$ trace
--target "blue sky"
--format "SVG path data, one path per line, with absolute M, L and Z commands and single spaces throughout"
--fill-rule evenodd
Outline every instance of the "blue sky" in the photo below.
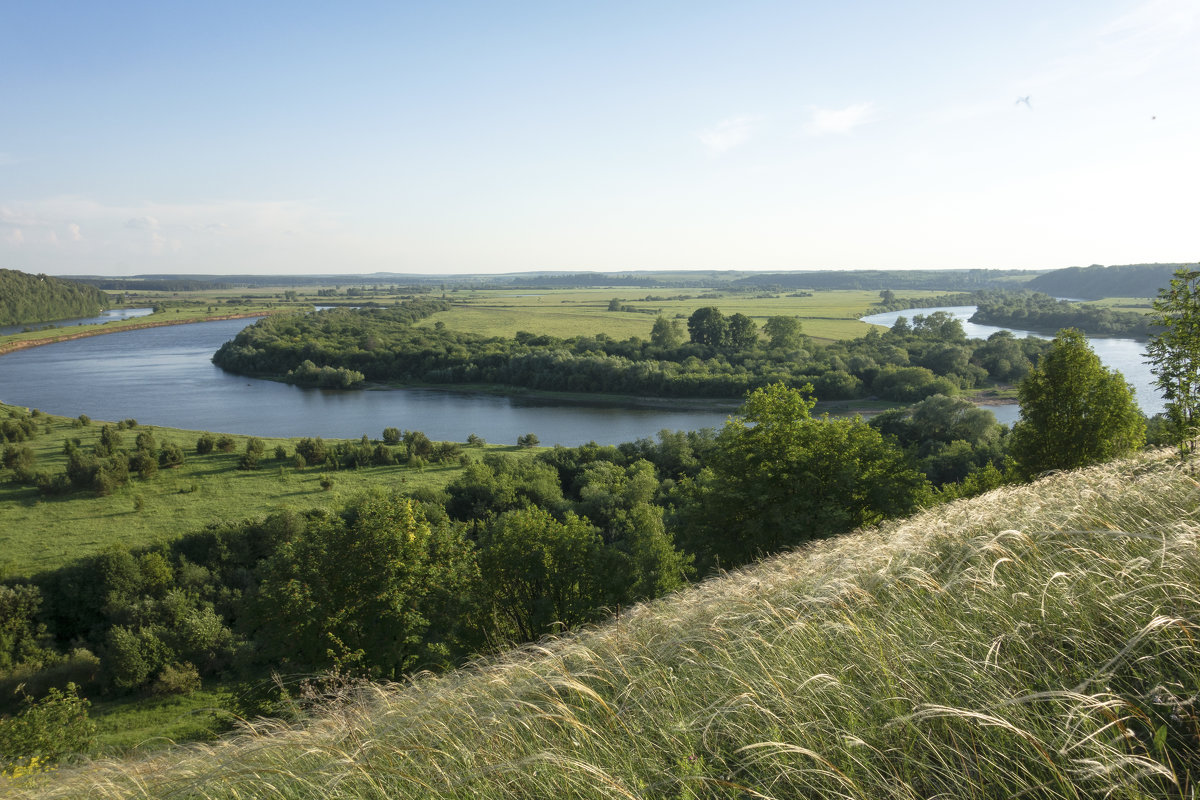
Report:
M 1052 268 L 1072 265 L 1198 260 L 1200 247 L 1200 1 L 1126 0 L 971 2 L 716 2 L 162 3 L 0 2 L 0 267 L 53 274 L 406 272 L 465 273 L 582 269 Z

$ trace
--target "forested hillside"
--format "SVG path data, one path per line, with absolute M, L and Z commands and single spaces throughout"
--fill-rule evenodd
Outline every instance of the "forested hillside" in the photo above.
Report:
M 0 325 L 17 325 L 78 317 L 94 316 L 110 306 L 106 295 L 98 289 L 82 284 L 41 275 L 33 275 L 14 270 L 0 269 Z
M 1177 270 L 1185 264 L 1136 264 L 1132 265 L 1074 267 L 1053 271 L 1030 280 L 1024 288 L 1058 297 L 1085 299 L 1098 299 L 1108 297 L 1154 297 L 1160 289 L 1166 287 Z

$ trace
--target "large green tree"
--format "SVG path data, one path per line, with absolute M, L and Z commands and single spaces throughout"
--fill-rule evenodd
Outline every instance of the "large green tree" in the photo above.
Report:
M 1200 270 L 1179 269 L 1167 288 L 1161 290 L 1155 302 L 1153 324 L 1157 329 L 1148 345 L 1149 360 L 1153 365 L 1157 385 L 1167 400 L 1166 413 L 1172 428 L 1172 437 L 1183 453 L 1193 450 L 1196 437 L 1200 432 Z
M 729 327 L 728 321 L 718 308 L 710 306 L 698 309 L 689 317 L 687 325 L 691 342 L 716 347 L 724 346 L 728 343 Z
M 410 499 L 392 495 L 369 497 L 344 516 L 314 514 L 301 534 L 283 543 L 266 563 L 257 601 L 263 655 L 296 668 L 324 668 L 340 665 L 393 679 L 411 668 L 443 662 L 455 652 L 479 577 L 470 542 L 455 528 L 444 522 L 430 523 L 420 506 Z
M 853 419 L 812 418 L 810 412 L 816 401 L 806 395 L 812 387 L 801 390 L 777 384 L 751 392 L 737 416 L 725 423 L 709 465 L 694 481 L 683 481 L 677 498 L 682 502 L 677 521 L 681 537 L 702 568 L 734 566 L 813 538 L 874 523 L 884 518 L 912 512 L 929 494 L 928 482 L 908 461 L 901 449 L 857 417 Z
M 1145 420 L 1135 402 L 1132 389 L 1119 372 L 1105 368 L 1080 331 L 1065 329 L 1056 336 L 1050 349 L 1019 385 L 1020 418 L 1013 428 L 1010 440 L 1010 451 L 1018 471 L 1027 478 L 1049 470 L 1076 468 L 1126 455 L 1141 447 L 1145 439 Z

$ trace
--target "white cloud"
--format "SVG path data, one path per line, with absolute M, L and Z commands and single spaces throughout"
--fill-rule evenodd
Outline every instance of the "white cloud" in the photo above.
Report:
M 843 134 L 874 120 L 875 116 L 873 103 L 865 102 L 837 109 L 825 109 L 819 108 L 813 109 L 811 118 L 807 128 L 810 133 L 819 135 L 824 134 Z
M 128 219 L 125 224 L 126 228 L 138 230 L 154 230 L 158 228 L 160 224 L 158 219 L 151 216 L 145 215 Z
M 81 241 L 83 237 L 82 236 L 80 226 L 76 223 L 69 223 L 67 226 L 69 236 L 72 241 Z
M 757 118 L 749 116 L 738 116 L 725 119 L 710 128 L 698 133 L 697 137 L 711 155 L 720 155 L 741 146 L 746 143 L 754 132 L 759 122 Z
M 5 241 L 15 246 L 20 245 L 24 242 L 24 236 L 22 230 L 19 228 L 14 228 L 5 235 Z

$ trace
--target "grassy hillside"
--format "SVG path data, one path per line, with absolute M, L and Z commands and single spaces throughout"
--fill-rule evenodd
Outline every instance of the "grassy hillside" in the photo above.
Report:
M 358 798 L 363 797 L 738 797 L 1193 797 L 1200 774 L 1200 629 L 1200 487 L 1192 468 L 1160 453 L 999 491 L 942 507 L 905 521 L 824 542 L 632 610 L 611 623 L 444 676 L 350 690 L 298 727 L 256 722 L 220 742 L 173 750 L 135 762 L 97 763 L 6 788 L 14 797 Z

